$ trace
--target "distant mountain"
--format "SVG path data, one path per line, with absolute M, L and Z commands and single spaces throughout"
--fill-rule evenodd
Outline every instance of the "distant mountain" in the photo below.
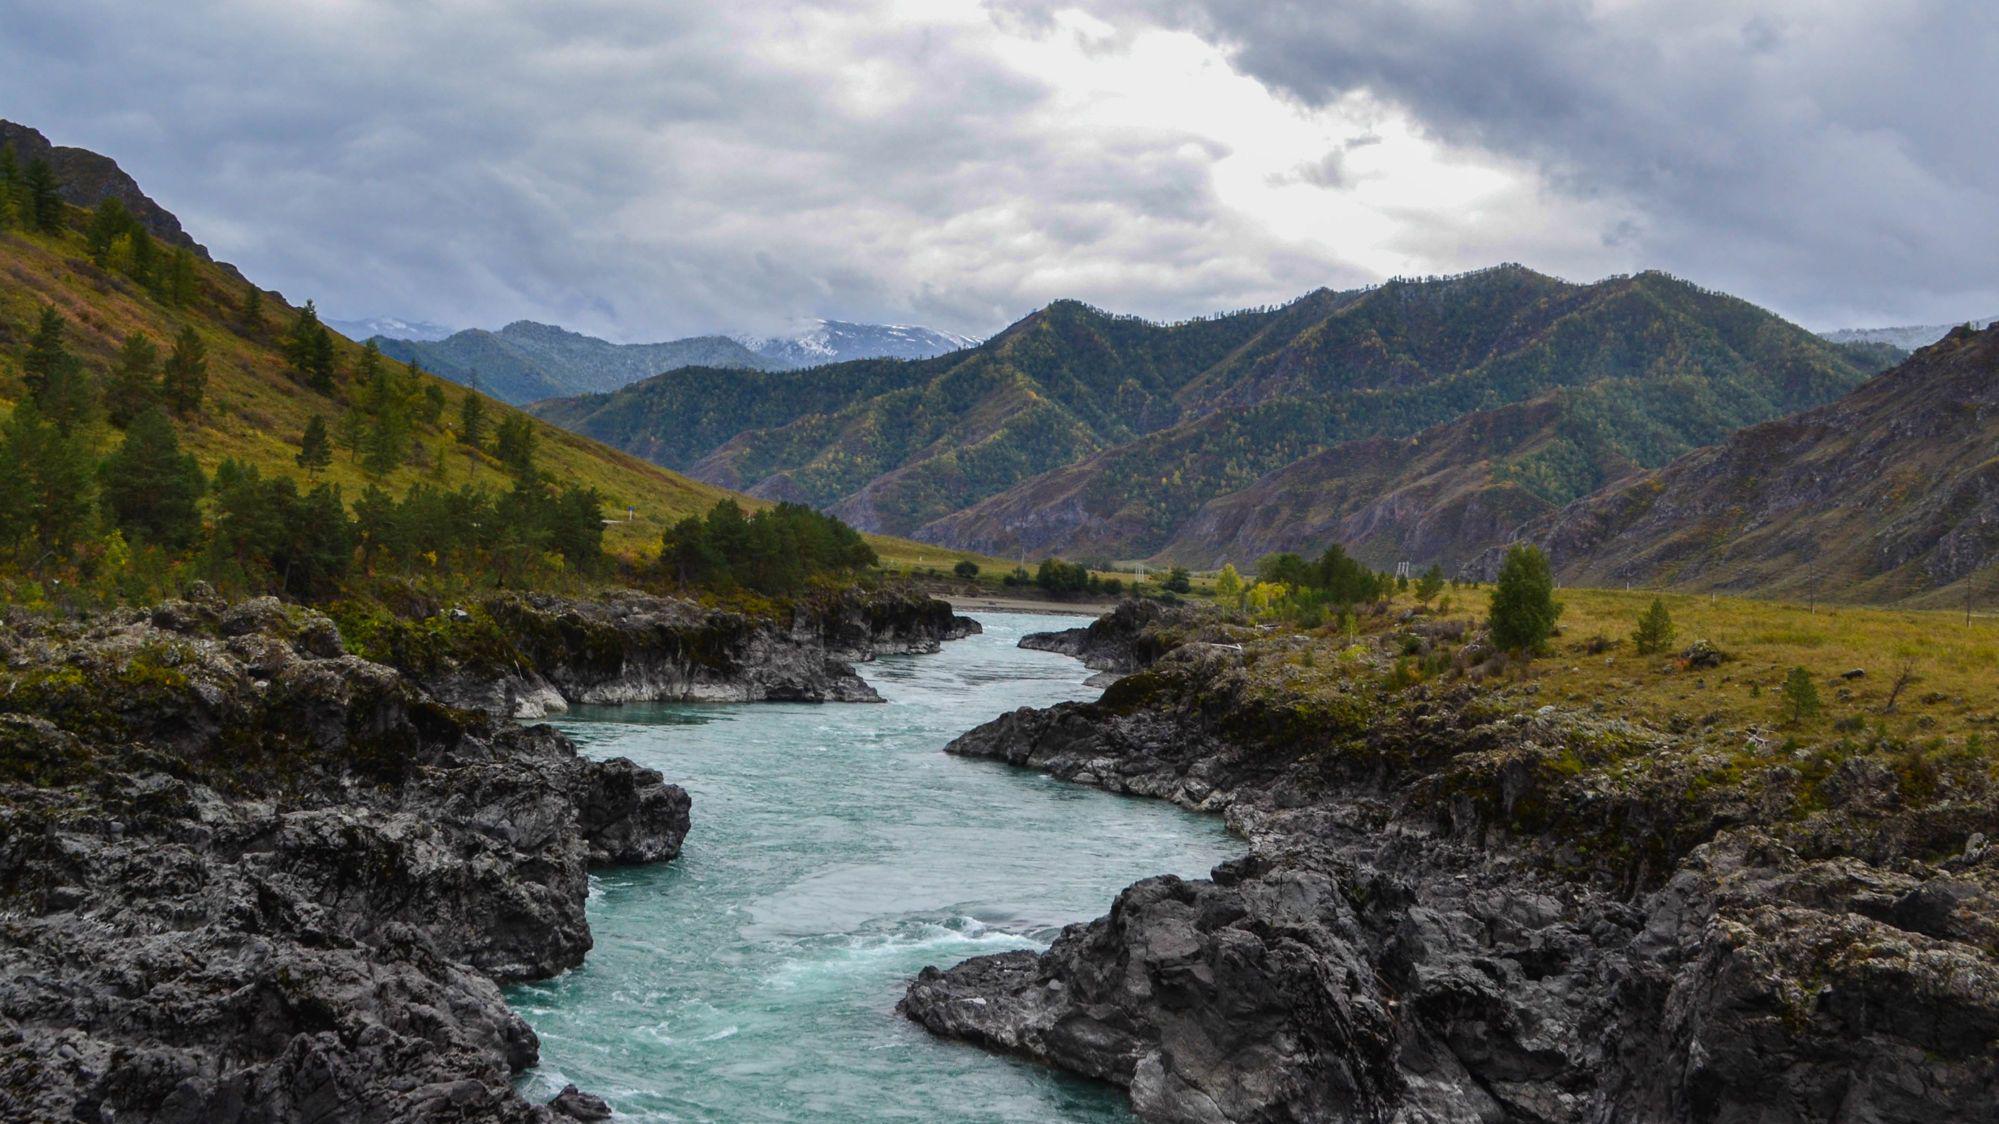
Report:
M 495 332 L 476 329 L 456 332 L 432 324 L 380 320 L 329 323 L 356 339 L 375 338 L 384 353 L 405 361 L 412 359 L 456 382 L 473 381 L 489 392 L 516 405 L 562 396 L 609 391 L 669 370 L 693 366 L 726 369 L 784 370 L 863 358 L 926 358 L 967 347 L 975 341 L 922 327 L 870 325 L 821 320 L 802 333 L 788 337 L 736 338 L 718 335 L 692 337 L 657 343 L 619 344 L 533 321 L 517 321 Z
M 404 361 L 417 360 L 427 369 L 460 383 L 473 384 L 510 403 L 521 404 L 553 397 L 612 390 L 663 371 L 686 366 L 757 369 L 778 365 L 724 336 L 703 336 L 657 343 L 617 344 L 550 325 L 522 320 L 495 331 L 468 329 L 435 341 L 375 337 L 383 353 Z
M 1378 519 L 1369 557 L 1380 562 L 1422 544 L 1451 557 L 1470 556 L 1514 524 L 1748 424 L 1833 399 L 1879 367 L 1745 302 L 1654 273 L 1577 286 L 1515 265 L 1458 277 L 1309 294 L 1287 305 L 1162 326 L 1063 300 L 1035 313 L 973 349 L 908 364 L 834 364 L 804 375 L 679 371 L 608 394 L 540 404 L 541 416 L 711 482 L 822 506 L 861 526 L 1004 554 L 1248 560 L 1265 548 L 1320 546 L 1384 491 L 1403 495 L 1403 516 Z M 1418 510 L 1418 499 L 1498 508 L 1445 535 Z M 1296 519 L 1255 516 L 1282 501 L 1312 507 Z M 1386 457 L 1395 442 L 1420 435 L 1417 456 Z M 1346 500 L 1327 492 L 1335 478 L 1346 480 Z
M 378 336 L 391 339 L 429 342 L 441 340 L 453 334 L 456 329 L 426 321 L 407 321 L 393 317 L 377 317 L 358 320 L 325 319 L 324 324 L 353 340 L 362 341 Z
M 1987 581 L 1999 559 L 1999 327 L 1977 331 L 1961 328 L 1833 403 L 1741 431 L 1653 471 L 1637 474 L 1527 526 L 1520 536 L 1544 544 L 1562 577 L 1578 584 L 1656 583 L 1691 589 L 1743 590 L 1804 595 L 1813 589 L 1847 598 L 1957 602 L 1949 587 L 1980 574 Z
M 1835 343 L 1848 344 L 1885 344 L 1899 349 L 1904 352 L 1912 352 L 1937 342 L 1958 325 L 1945 324 L 1858 329 L 1842 329 L 1821 333 L 1824 338 Z M 1999 318 L 1973 322 L 1973 326 L 1981 329 L 1999 322 Z
M 822 319 L 798 334 L 781 337 L 735 337 L 748 348 L 787 367 L 802 367 L 867 358 L 925 359 L 977 345 L 975 339 L 919 326 L 862 324 Z

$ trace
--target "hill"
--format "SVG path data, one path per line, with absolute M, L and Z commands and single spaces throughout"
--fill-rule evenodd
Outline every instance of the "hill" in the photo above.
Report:
M 518 476 L 500 457 L 492 435 L 511 418 L 532 435 L 533 463 L 542 480 L 596 491 L 605 513 L 618 519 L 605 527 L 605 549 L 635 559 L 656 555 L 663 530 L 684 516 L 706 511 L 731 494 L 541 421 L 432 375 L 410 375 L 400 364 L 386 364 L 417 408 L 396 463 L 370 471 L 357 450 L 338 449 L 309 480 L 297 462 L 301 437 L 314 417 L 336 435 L 351 415 L 359 428 L 373 425 L 363 346 L 325 332 L 331 390 L 315 390 L 303 381 L 285 350 L 303 310 L 243 280 L 233 266 L 208 260 L 183 231 L 169 252 L 165 237 L 122 233 L 95 261 L 87 231 L 94 217 L 76 204 L 61 208 L 55 230 L 38 229 L 25 219 L 24 185 L 0 185 L 0 419 L 12 414 L 28 390 L 27 357 L 45 308 L 60 318 L 63 345 L 87 387 L 108 401 L 120 351 L 130 337 L 148 339 L 161 358 L 185 330 L 206 354 L 206 385 L 198 407 L 172 421 L 176 439 L 208 475 L 231 459 L 271 477 L 333 486 L 352 504 L 372 485 L 394 496 L 419 483 L 448 491 L 468 487 L 505 494 Z M 56 178 L 64 200 L 145 198 L 111 160 L 83 150 L 6 145 L 18 169 L 53 152 L 91 177 L 81 186 Z M 870 541 L 890 565 L 948 565 L 966 555 L 877 536 Z M 122 441 L 120 430 L 101 413 L 81 423 L 77 440 L 100 456 Z M 476 449 L 462 440 L 462 406 L 469 397 L 483 403 L 485 438 Z M 180 223 L 156 204 L 152 220 L 133 210 L 141 230 L 181 231 Z M 15 141 L 30 131 L 8 125 L 5 137 Z M 140 270 L 133 258 L 143 251 L 152 265 Z M 762 502 L 739 496 L 753 510 Z
M 504 401 L 517 405 L 548 398 L 612 390 L 665 370 L 694 365 L 722 368 L 763 368 L 781 365 L 724 336 L 702 336 L 655 343 L 619 344 L 545 324 L 521 320 L 494 331 L 470 328 L 435 341 L 375 337 L 375 342 L 386 355 L 407 362 L 412 360 L 457 383 L 475 386 Z
M 1073 301 L 1055 302 L 975 348 L 915 364 L 834 364 L 804 376 L 680 371 L 606 394 L 537 405 L 538 415 L 713 483 L 823 507 L 862 527 L 1004 556 L 1159 557 L 1203 564 L 1266 546 L 1300 546 L 1352 521 L 1378 526 L 1368 557 L 1379 562 L 1419 547 L 1440 557 L 1467 557 L 1490 543 L 1491 528 L 1550 510 L 1630 470 L 1657 465 L 1739 427 L 1832 399 L 1883 366 L 1883 349 L 1836 346 L 1747 303 L 1654 272 L 1578 286 L 1513 265 L 1458 277 L 1393 283 L 1354 292 L 1317 291 L 1287 305 L 1168 325 L 1111 315 Z M 1435 433 L 1407 479 L 1382 476 L 1381 449 L 1346 442 L 1405 438 L 1479 413 L 1543 399 L 1531 427 L 1513 414 L 1469 422 L 1471 438 Z M 1320 474 L 1344 463 L 1367 469 L 1329 494 Z M 1463 505 L 1470 519 L 1429 518 L 1416 503 Z M 1381 491 L 1403 493 L 1385 507 L 1373 504 Z M 1254 511 L 1282 509 L 1288 516 L 1258 520 Z M 1475 459 L 1444 463 L 1450 449 Z
M 1842 599 L 1955 603 L 1969 580 L 1989 585 L 1999 552 L 1999 326 L 1979 331 L 1961 328 L 1834 403 L 1744 430 L 1653 471 L 1637 474 L 1527 526 L 1520 534 L 1545 546 L 1564 580 L 1593 586 L 1645 582 L 1696 590 L 1749 590 L 1802 596 L 1836 590 Z

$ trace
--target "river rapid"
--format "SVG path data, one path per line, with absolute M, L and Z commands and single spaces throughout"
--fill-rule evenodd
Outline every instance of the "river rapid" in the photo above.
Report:
M 542 1065 L 522 1080 L 537 1101 L 571 1082 L 608 1099 L 623 1120 L 675 1122 L 810 1121 L 1129 1122 L 1123 1092 L 930 1037 L 893 1013 L 907 979 L 923 967 L 1009 949 L 1045 947 L 1065 924 L 1102 915 L 1119 889 L 1143 877 L 1167 872 L 1196 877 L 1243 850 L 1215 818 L 939 752 L 951 738 L 1010 709 L 1094 697 L 1076 660 L 1015 647 L 1023 633 L 1081 624 L 1077 617 L 987 614 L 984 634 L 946 644 L 941 655 L 886 657 L 861 669 L 887 705 L 656 705 L 578 710 L 555 722 L 591 757 L 625 756 L 658 770 L 693 794 L 693 825 L 680 858 L 666 865 L 603 871 L 593 878 L 588 913 L 597 943 L 584 966 L 555 979 L 509 989 L 509 1001 L 542 1037 Z

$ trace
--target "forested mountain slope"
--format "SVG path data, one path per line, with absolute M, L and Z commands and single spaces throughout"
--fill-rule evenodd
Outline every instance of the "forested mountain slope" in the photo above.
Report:
M 1316 291 L 1286 306 L 1161 326 L 1063 301 L 1036 312 L 975 349 L 920 363 L 828 365 L 805 374 L 677 371 L 616 392 L 538 405 L 541 416 L 714 483 L 821 506 L 861 526 L 1001 555 L 1152 556 L 1203 563 L 1312 542 L 1358 518 L 1376 561 L 1418 548 L 1441 559 L 1474 555 L 1505 519 L 1534 517 L 1638 467 L 1655 466 L 1741 426 L 1830 400 L 1878 369 L 1879 355 L 1834 345 L 1749 304 L 1654 272 L 1579 286 L 1514 266 L 1348 292 Z M 1338 452 L 1346 441 L 1404 438 L 1499 407 L 1536 402 L 1533 425 L 1514 415 L 1470 422 L 1472 436 L 1435 433 L 1404 480 L 1369 446 Z M 1471 518 L 1414 523 L 1417 502 L 1469 507 Z M 1407 514 L 1362 510 L 1384 489 Z M 1366 480 L 1346 479 L 1345 462 L 1366 468 Z M 1285 511 L 1259 525 L 1255 508 Z
M 1834 403 L 1735 433 L 1719 444 L 1690 453 L 1655 471 L 1635 475 L 1530 524 L 1521 535 L 1544 545 L 1564 579 L 1583 584 L 1656 583 L 1685 588 L 1833 595 L 1859 600 L 1957 603 L 1966 580 L 1990 584 L 1999 555 L 1999 328 L 1959 329 Z

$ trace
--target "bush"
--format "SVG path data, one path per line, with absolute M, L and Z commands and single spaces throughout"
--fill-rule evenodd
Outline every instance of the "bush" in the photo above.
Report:
M 1651 655 L 1667 650 L 1674 638 L 1675 630 L 1669 614 L 1661 599 L 1655 599 L 1649 608 L 1639 617 L 1633 638 L 1637 651 L 1642 655 Z
M 1554 585 L 1551 568 L 1545 554 L 1536 547 L 1522 544 L 1508 550 L 1491 598 L 1488 625 L 1493 642 L 1503 650 L 1533 653 L 1541 651 L 1552 633 L 1562 608 L 1553 597 Z
M 956 576 L 965 580 L 971 580 L 976 578 L 981 570 L 978 564 L 969 560 L 961 560 L 954 565 L 953 571 Z

